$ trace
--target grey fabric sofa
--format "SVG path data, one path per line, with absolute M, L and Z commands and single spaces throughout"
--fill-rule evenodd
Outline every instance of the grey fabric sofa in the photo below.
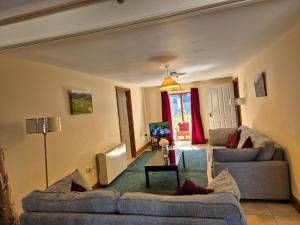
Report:
M 234 178 L 238 185 L 241 193 L 241 199 L 259 199 L 282 200 L 290 200 L 290 185 L 288 164 L 284 157 L 284 149 L 280 146 L 274 143 L 272 140 L 256 131 L 245 126 L 242 126 L 237 129 L 241 130 L 240 141 L 237 148 L 233 149 L 226 148 L 227 139 L 229 134 L 235 129 L 225 128 L 210 130 L 209 147 L 212 154 L 212 168 L 213 176 L 217 176 L 223 169 L 228 169 L 231 174 Z M 250 135 L 253 143 L 253 148 L 249 149 L 242 149 L 240 148 L 244 142 Z
M 232 194 L 226 193 L 203 195 L 179 196 L 169 196 L 155 195 L 143 193 L 125 193 L 122 197 L 117 191 L 109 189 L 101 189 L 82 193 L 74 192 L 63 193 L 59 192 L 50 192 L 34 191 L 22 200 L 24 212 L 20 217 L 21 225 L 122 225 L 221 225 L 246 225 L 247 223 L 243 214 L 240 204 Z

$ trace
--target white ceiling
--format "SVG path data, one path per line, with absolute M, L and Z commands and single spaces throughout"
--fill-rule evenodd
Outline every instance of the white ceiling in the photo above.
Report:
M 159 56 L 173 56 L 173 60 L 169 62 L 172 70 L 189 73 L 180 78 L 180 82 L 188 82 L 230 76 L 253 57 L 290 29 L 295 24 L 300 22 L 300 0 L 273 0 L 203 15 L 199 15 L 169 22 L 109 33 L 101 33 L 21 48 L 11 52 L 16 55 L 27 59 L 71 69 L 125 82 L 134 83 L 143 86 L 150 86 L 159 85 L 164 75 L 163 63 L 150 59 Z

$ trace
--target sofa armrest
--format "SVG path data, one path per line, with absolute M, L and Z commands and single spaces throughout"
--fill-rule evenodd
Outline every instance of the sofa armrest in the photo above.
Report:
M 232 148 L 228 148 L 224 149 L 213 149 L 213 160 L 217 162 L 238 162 L 255 161 L 256 158 L 260 150 L 261 149 L 251 148 L 238 149 Z
M 290 186 L 288 164 L 286 161 L 254 161 L 252 162 L 213 162 L 213 172 L 214 176 L 216 176 L 225 169 L 228 169 L 231 174 L 237 183 L 241 193 L 241 199 L 263 199 L 290 200 Z

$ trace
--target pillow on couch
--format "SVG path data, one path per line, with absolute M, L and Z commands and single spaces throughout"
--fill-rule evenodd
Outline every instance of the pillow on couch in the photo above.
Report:
M 253 148 L 253 143 L 251 137 L 249 136 L 245 141 L 242 146 L 242 148 Z
M 236 130 L 235 132 L 229 134 L 227 140 L 227 146 L 225 147 L 230 148 L 237 148 L 240 138 L 240 134 L 241 132 L 240 130 Z
M 235 196 L 238 201 L 240 200 L 241 195 L 240 191 L 236 182 L 229 172 L 228 170 L 223 170 L 219 175 L 215 177 L 211 183 L 209 184 L 207 188 L 215 190 L 214 191 L 214 193 L 229 193 Z
M 176 195 L 185 195 L 202 194 L 208 194 L 214 192 L 214 190 L 205 188 L 198 185 L 192 181 L 190 180 L 185 180 L 185 181 L 182 186 L 178 188 L 175 194 Z
M 75 171 L 63 178 L 59 180 L 44 191 L 49 192 L 62 192 L 66 193 L 71 191 L 72 184 L 72 180 L 73 181 L 78 184 L 85 188 L 87 190 L 92 190 L 92 189 L 88 184 L 81 174 L 80 174 L 79 170 L 76 169 Z

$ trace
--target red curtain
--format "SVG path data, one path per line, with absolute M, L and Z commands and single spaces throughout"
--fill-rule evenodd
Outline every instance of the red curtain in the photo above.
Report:
M 162 92 L 161 93 L 162 110 L 162 121 L 165 122 L 169 122 L 170 124 L 170 136 L 172 139 L 173 135 L 172 120 L 171 114 L 171 110 L 170 105 L 169 96 L 167 92 L 168 91 L 164 91 Z
M 192 144 L 204 144 L 205 142 L 205 141 L 202 122 L 200 113 L 200 109 L 199 98 L 198 88 L 191 88 L 191 115 L 192 133 Z

